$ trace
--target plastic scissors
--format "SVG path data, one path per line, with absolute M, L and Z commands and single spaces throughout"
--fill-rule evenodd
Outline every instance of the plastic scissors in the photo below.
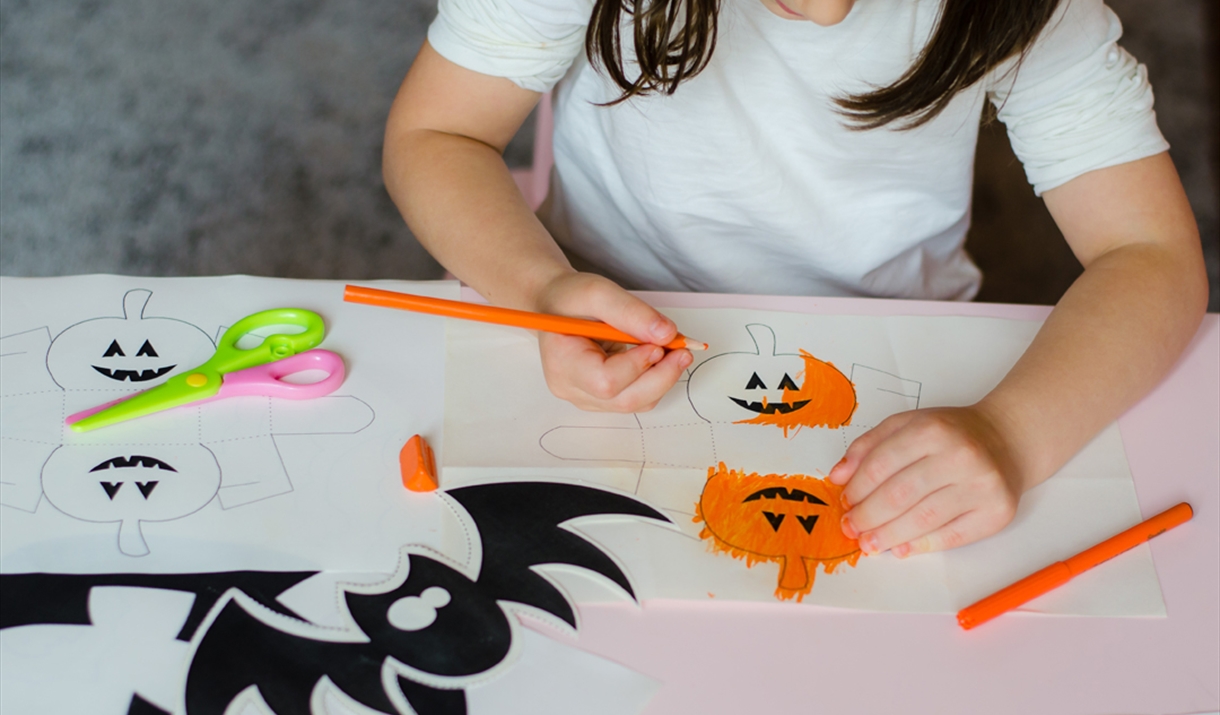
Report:
M 310 350 L 323 340 L 325 329 L 321 316 L 307 309 L 282 308 L 259 312 L 243 318 L 225 331 L 213 356 L 200 366 L 175 376 L 158 386 L 69 416 L 65 421 L 75 432 L 84 432 L 181 406 L 228 397 L 258 395 L 297 399 L 320 397 L 336 390 L 344 379 L 344 363 L 337 354 L 324 350 Z M 284 381 L 284 377 L 310 370 L 320 370 L 329 373 L 322 380 L 305 384 Z M 278 332 L 262 337 L 257 332 L 279 327 L 299 327 L 299 332 Z M 248 336 L 261 338 L 259 344 L 248 348 L 238 347 L 238 342 Z

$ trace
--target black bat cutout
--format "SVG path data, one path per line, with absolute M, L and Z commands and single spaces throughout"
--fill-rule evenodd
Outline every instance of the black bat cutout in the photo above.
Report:
M 37 573 L 0 574 L 0 629 L 34 624 L 79 625 L 92 625 L 87 611 L 89 594 L 93 587 L 120 586 L 189 592 L 195 596 L 190 612 L 176 638 L 181 641 L 190 641 L 205 617 L 224 594 L 232 590 L 240 591 L 267 608 L 288 616 L 297 615 L 276 601 L 277 596 L 317 573 L 313 571 L 288 572 L 235 571 L 228 572 L 181 574 L 59 574 Z
M 513 626 L 501 603 L 516 603 L 540 609 L 576 627 L 574 607 L 554 585 L 532 569 L 541 564 L 570 564 L 603 575 L 635 598 L 625 574 L 605 552 L 560 524 L 584 516 L 608 514 L 636 516 L 669 523 L 664 515 L 628 496 L 579 485 L 539 482 L 520 482 L 464 487 L 448 493 L 472 517 L 482 546 L 482 559 L 475 579 L 447 564 L 420 554 L 410 554 L 406 579 L 382 592 L 346 590 L 341 594 L 352 618 L 367 638 L 366 642 L 338 642 L 300 635 L 318 629 L 276 601 L 279 595 L 318 572 L 243 572 L 165 575 L 122 574 L 110 575 L 0 574 L 0 628 L 42 623 L 89 624 L 88 595 L 93 586 L 118 585 L 186 591 L 197 596 L 178 638 L 197 642 L 187 676 L 185 699 L 187 715 L 221 715 L 239 693 L 254 684 L 265 702 L 279 715 L 307 714 L 313 690 L 324 676 L 350 698 L 386 715 L 404 712 L 394 702 L 404 703 L 418 715 L 466 715 L 466 692 L 459 687 L 439 687 L 442 678 L 478 675 L 498 666 L 512 649 Z M 444 589 L 449 598 L 430 623 L 412 631 L 394 626 L 389 609 L 403 598 L 415 598 L 432 588 Z M 260 606 L 297 622 L 292 634 L 270 624 L 278 618 L 252 614 Z M 388 692 L 383 676 L 386 667 L 392 668 L 397 692 Z M 133 699 L 131 712 L 150 712 L 148 703 Z
M 126 715 L 170 715 L 170 711 L 164 710 L 142 698 L 139 694 L 135 694 L 132 698 Z
M 392 695 L 382 686 L 382 671 L 389 658 L 413 671 L 443 677 L 478 675 L 498 665 L 511 650 L 513 629 L 500 601 L 536 607 L 576 627 L 575 613 L 564 595 L 531 567 L 549 562 L 575 565 L 603 575 L 635 597 L 626 576 L 611 558 L 580 536 L 559 526 L 581 516 L 605 514 L 632 515 L 668 522 L 667 517 L 630 497 L 579 485 L 538 482 L 519 482 L 466 487 L 447 492 L 469 513 L 478 530 L 483 555 L 477 579 L 472 580 L 447 564 L 420 554 L 410 555 L 408 577 L 398 586 L 381 593 L 344 592 L 345 604 L 369 642 L 355 643 L 317 640 L 285 633 L 256 618 L 234 600 L 227 603 L 200 642 L 188 673 L 186 700 L 189 715 L 220 715 L 237 694 L 255 684 L 267 704 L 279 714 L 306 712 L 313 688 L 324 675 L 352 699 L 387 715 L 398 712 L 392 702 L 399 694 L 418 715 L 463 715 L 466 711 L 463 691 L 434 687 L 399 673 L 396 681 L 413 683 Z M 389 621 L 389 609 L 401 599 L 417 597 L 429 588 L 443 588 L 450 597 L 447 605 L 437 608 L 435 620 L 419 630 L 400 630 Z

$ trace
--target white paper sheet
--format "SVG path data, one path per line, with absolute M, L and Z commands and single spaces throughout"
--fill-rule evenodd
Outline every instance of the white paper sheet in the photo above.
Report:
M 91 276 L 58 279 L 3 279 L 0 306 L 3 467 L 0 489 L 0 554 L 5 572 L 40 570 L 62 573 L 183 572 L 235 569 L 295 569 L 392 570 L 403 543 L 440 543 L 440 510 L 402 489 L 397 451 L 416 432 L 441 447 L 443 319 L 342 301 L 343 283 L 234 277 L 189 280 Z M 302 307 L 322 314 L 328 330 L 321 347 L 338 353 L 346 360 L 347 379 L 333 396 L 300 401 L 242 396 L 169 411 L 80 435 L 63 426 L 66 415 L 151 386 L 209 358 L 223 329 L 250 313 L 277 307 Z M 456 299 L 458 284 L 387 282 L 387 288 Z M 96 369 L 145 371 L 180 365 L 160 378 L 141 382 L 115 381 Z M 154 481 L 156 490 L 142 500 L 136 486 Z M 98 485 L 103 480 L 120 490 L 111 497 Z M 147 343 L 158 357 L 136 354 Z M 104 357 L 113 342 L 123 354 Z M 110 460 L 110 469 L 89 471 Z
M 913 408 L 971 404 L 999 382 L 1035 335 L 1040 323 L 980 318 L 936 317 L 837 317 L 754 311 L 673 309 L 667 312 L 687 335 L 712 344 L 654 411 L 632 415 L 585 413 L 550 395 L 543 379 L 534 337 L 518 329 L 454 322 L 447 333 L 446 448 L 442 458 L 444 480 L 449 486 L 517 478 L 566 478 L 611 486 L 631 492 L 672 516 L 680 532 L 637 522 L 579 528 L 628 563 L 643 598 L 691 598 L 774 599 L 778 565 L 764 562 L 750 567 L 725 555 L 710 553 L 693 518 L 710 467 L 722 462 L 747 472 L 825 476 L 854 439 L 889 415 Z M 1024 496 L 1014 523 L 993 538 L 957 550 L 899 561 L 885 553 L 817 576 L 806 604 L 878 610 L 951 613 L 1053 561 L 1063 559 L 1142 520 L 1117 426 L 1110 425 L 1054 477 Z M 1118 616 L 1163 616 L 1165 612 L 1149 549 L 1143 545 L 1025 607 L 1048 613 Z M 858 405 L 847 426 L 783 429 L 775 425 L 739 423 L 752 415 L 730 400 L 782 402 L 781 375 L 800 370 L 802 350 L 833 366 L 853 383 Z
M 127 713 L 129 708 L 184 713 L 191 671 L 210 689 L 230 674 L 306 690 L 312 712 L 376 713 L 292 657 L 300 649 L 322 649 L 326 673 L 373 669 L 358 690 L 391 698 L 384 712 L 410 712 L 394 677 L 462 692 L 470 713 L 491 715 L 552 712 L 636 713 L 652 698 L 657 682 L 524 626 L 512 625 L 508 654 L 456 679 L 394 663 L 393 647 L 423 631 L 447 607 L 463 615 L 490 602 L 515 622 L 519 614 L 559 621 L 562 616 L 511 601 L 549 595 L 534 571 L 507 558 L 503 569 L 483 557 L 478 522 L 444 492 L 413 493 L 403 487 L 398 457 L 404 442 L 420 433 L 441 453 L 445 322 L 443 318 L 343 302 L 343 283 L 242 277 L 175 279 L 87 276 L 66 279 L 0 279 L 0 570 L 5 580 L 5 627 L 0 632 L 0 708 L 6 713 Z M 328 329 L 321 347 L 344 357 L 348 378 L 334 395 L 297 402 L 274 398 L 240 397 L 172 410 L 79 435 L 63 426 L 66 415 L 157 384 L 208 359 L 223 329 L 250 313 L 277 307 L 301 307 L 321 313 Z M 553 597 L 568 604 L 607 590 L 606 579 L 544 564 L 537 569 L 560 585 Z M 481 620 L 473 633 L 445 633 L 412 652 L 445 650 L 456 659 L 506 636 Z M 423 557 L 431 558 L 454 593 L 438 588 L 393 599 L 385 590 L 400 588 Z M 268 713 L 264 692 L 250 685 L 222 705 L 227 713 Z M 459 297 L 457 283 L 381 282 L 384 288 L 451 299 Z M 378 622 L 367 635 L 344 604 L 352 594 L 375 603 L 362 613 Z M 571 564 L 618 559 L 608 554 L 591 555 L 570 545 Z M 497 573 L 510 583 L 503 587 L 472 583 L 479 573 Z M 234 670 L 229 663 L 265 647 Z M 343 646 L 373 642 L 368 652 Z M 280 714 L 301 711 L 299 700 Z

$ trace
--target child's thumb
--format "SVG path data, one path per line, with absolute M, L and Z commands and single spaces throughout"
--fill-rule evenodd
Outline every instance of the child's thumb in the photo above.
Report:
M 642 300 L 621 288 L 614 286 L 615 290 L 606 296 L 606 310 L 601 319 L 618 329 L 623 331 L 644 342 L 663 345 L 673 340 L 677 335 L 677 329 L 673 321 Z

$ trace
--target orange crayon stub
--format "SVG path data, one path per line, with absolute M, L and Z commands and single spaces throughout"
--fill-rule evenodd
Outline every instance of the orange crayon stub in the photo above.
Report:
M 434 454 L 431 448 L 421 435 L 416 434 L 408 440 L 400 452 L 399 459 L 403 484 L 408 490 L 416 492 L 426 492 L 435 491 L 438 487 Z
M 700 537 L 709 541 L 712 549 L 746 561 L 747 567 L 763 561 L 778 563 L 780 570 L 776 592 L 777 598 L 802 600 L 812 589 L 818 565 L 831 574 L 842 562 L 854 567 L 861 555 L 858 541 L 845 537 L 839 525 L 844 512 L 840 500 L 841 487 L 825 479 L 801 475 L 762 475 L 727 469 L 721 462 L 716 468 L 709 468 L 708 479 L 696 508 L 695 521 L 705 523 Z

